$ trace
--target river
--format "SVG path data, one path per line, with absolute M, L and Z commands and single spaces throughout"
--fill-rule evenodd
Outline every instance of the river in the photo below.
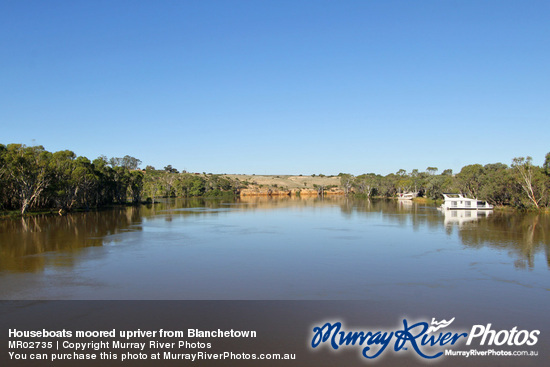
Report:
M 168 200 L 151 206 L 127 207 L 61 216 L 51 215 L 0 221 L 0 322 L 2 345 L 7 345 L 7 329 L 88 330 L 147 330 L 192 328 L 258 330 L 258 341 L 245 343 L 249 351 L 272 350 L 277 344 L 284 353 L 296 352 L 303 366 L 304 357 L 315 366 L 354 365 L 364 359 L 354 347 L 343 353 L 315 352 L 308 346 L 313 325 L 321 325 L 327 320 L 338 320 L 361 330 L 399 330 L 408 321 L 455 320 L 449 331 L 474 333 L 479 328 L 525 332 L 532 331 L 539 337 L 536 345 L 498 346 L 513 351 L 541 352 L 537 357 L 444 357 L 445 366 L 471 366 L 540 366 L 548 360 L 550 288 L 550 218 L 547 214 L 506 212 L 451 211 L 441 212 L 434 207 L 410 202 L 357 200 L 343 197 L 326 198 L 255 198 L 229 201 L 209 200 Z M 381 365 L 402 365 L 402 353 L 387 353 Z M 464 345 L 461 350 L 493 348 L 477 338 L 474 346 Z M 244 344 L 227 345 L 215 341 L 215 346 L 238 351 Z M 425 365 L 410 351 L 407 365 Z M 423 348 L 433 354 L 443 351 L 441 347 Z
M 356 200 L 341 197 L 321 199 L 258 199 L 227 201 L 193 199 L 170 200 L 146 207 L 130 207 L 61 216 L 41 216 L 0 221 L 0 298 L 5 300 L 42 299 L 67 299 L 274 300 L 374 300 L 420 299 L 427 303 L 456 302 L 477 304 L 501 298 L 509 306 L 512 299 L 533 311 L 539 307 L 547 307 L 550 287 L 550 217 L 543 214 L 463 211 L 442 213 L 434 207 L 408 202 Z

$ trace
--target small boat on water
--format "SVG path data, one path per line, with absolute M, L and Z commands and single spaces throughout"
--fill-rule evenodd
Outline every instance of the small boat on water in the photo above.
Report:
M 460 194 L 443 193 L 445 201 L 440 208 L 443 210 L 458 210 L 462 209 L 467 210 L 492 210 L 494 207 L 485 201 L 465 197 L 464 195 Z
M 406 193 L 402 193 L 398 194 L 398 200 L 413 200 L 416 196 L 416 194 L 408 192 Z

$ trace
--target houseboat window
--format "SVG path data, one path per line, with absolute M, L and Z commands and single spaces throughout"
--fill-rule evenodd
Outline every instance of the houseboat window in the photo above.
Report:
M 472 202 L 468 201 L 466 202 L 465 203 L 466 208 L 467 207 L 471 207 L 471 203 Z
M 451 206 L 453 207 L 457 207 L 457 201 L 451 201 Z

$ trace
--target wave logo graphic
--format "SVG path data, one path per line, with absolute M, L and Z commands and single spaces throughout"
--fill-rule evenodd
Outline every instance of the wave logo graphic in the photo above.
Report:
M 450 321 L 442 320 L 439 322 L 437 322 L 435 318 L 432 318 L 431 326 L 428 328 L 427 333 L 432 333 L 444 328 L 448 327 L 455 319 L 455 317 L 453 317 Z
M 431 325 L 427 322 L 419 322 L 412 324 L 403 318 L 403 329 L 391 330 L 346 330 L 341 322 L 327 322 L 319 326 L 313 327 L 313 334 L 310 347 L 316 348 L 324 344 L 335 350 L 343 347 L 354 346 L 360 347 L 362 356 L 368 359 L 378 358 L 386 350 L 391 349 L 395 352 L 413 350 L 422 358 L 431 359 L 440 357 L 444 354 L 441 348 L 454 345 L 460 340 L 467 338 L 468 334 L 460 332 L 435 332 L 448 326 L 455 320 L 454 316 L 450 321 L 443 320 L 438 322 L 433 318 Z

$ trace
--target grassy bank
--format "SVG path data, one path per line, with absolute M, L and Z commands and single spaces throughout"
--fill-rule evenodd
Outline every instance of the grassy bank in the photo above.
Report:
M 441 199 L 436 199 L 436 200 L 424 197 L 417 197 L 413 199 L 413 202 L 420 203 L 418 204 L 435 205 L 439 205 L 443 204 L 444 201 Z

